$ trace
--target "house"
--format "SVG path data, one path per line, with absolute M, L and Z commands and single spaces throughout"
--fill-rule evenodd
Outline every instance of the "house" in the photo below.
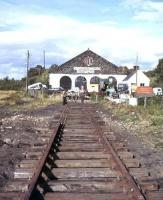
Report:
M 129 84 L 128 85 L 129 89 L 129 93 L 132 94 L 130 93 L 135 92 L 137 86 L 149 86 L 150 84 L 150 80 L 142 71 L 138 69 L 139 70 L 135 70 L 128 75 L 123 81 L 123 83 Z

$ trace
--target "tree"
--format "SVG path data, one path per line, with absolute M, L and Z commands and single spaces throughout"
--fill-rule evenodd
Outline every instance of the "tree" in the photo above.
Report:
M 49 81 L 49 75 L 48 70 L 46 70 L 39 76 L 37 76 L 36 81 L 36 82 L 40 82 L 47 85 L 47 87 L 49 83 L 48 79 Z
M 161 59 L 160 59 L 155 71 L 156 72 L 158 76 L 158 80 L 159 82 L 163 82 L 163 58 Z

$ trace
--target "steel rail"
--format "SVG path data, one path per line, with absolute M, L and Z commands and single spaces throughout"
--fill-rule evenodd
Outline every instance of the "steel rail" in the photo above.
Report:
M 139 188 L 129 173 L 127 169 L 115 151 L 111 144 L 103 133 L 102 130 L 102 128 L 98 126 L 96 122 L 93 118 L 93 113 L 91 112 L 88 113 L 92 116 L 92 121 L 95 127 L 97 134 L 100 135 L 103 143 L 106 147 L 109 152 L 113 155 L 113 159 L 117 164 L 119 169 L 122 174 L 123 175 L 125 176 L 128 183 L 131 187 L 131 191 L 135 200 L 146 200 L 145 196 L 142 194 Z
M 59 130 L 60 131 L 63 127 L 64 126 L 66 119 L 67 121 L 67 114 L 69 109 L 68 106 L 66 106 L 62 113 L 60 117 L 59 124 L 54 128 L 53 133 L 50 138 L 49 143 L 48 143 L 46 151 L 45 151 L 43 156 L 39 163 L 37 164 L 38 168 L 38 170 L 36 166 L 36 171 L 35 171 L 33 176 L 32 177 L 28 187 L 28 191 L 27 191 L 24 193 L 20 194 L 20 200 L 29 200 L 33 192 L 35 187 L 42 172 L 44 166 L 46 162 L 47 158 L 49 154 L 54 141 L 56 136 Z

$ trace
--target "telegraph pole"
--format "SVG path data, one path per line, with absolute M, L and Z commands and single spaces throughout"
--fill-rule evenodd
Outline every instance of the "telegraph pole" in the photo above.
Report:
M 28 72 L 29 66 L 29 62 L 30 54 L 28 49 L 27 54 L 27 60 L 26 73 L 26 91 L 28 94 Z
M 44 63 L 43 66 L 45 70 L 45 50 L 43 51 L 44 59 Z
M 138 54 L 137 52 L 136 59 L 136 86 L 138 86 L 138 76 L 137 72 L 138 64 Z

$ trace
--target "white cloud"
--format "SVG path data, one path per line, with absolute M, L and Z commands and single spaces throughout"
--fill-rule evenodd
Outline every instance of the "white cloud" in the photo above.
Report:
M 139 50 L 142 62 L 147 62 L 153 63 L 158 61 L 157 53 L 162 51 L 163 47 L 163 42 L 162 38 L 156 38 L 151 36 L 144 30 L 136 28 L 124 28 L 118 27 L 118 24 L 110 21 L 106 21 L 99 23 L 86 23 L 69 17 L 48 15 L 20 13 L 19 12 L 11 16 L 7 16 L 3 24 L 9 24 L 15 26 L 14 30 L 12 31 L 7 30 L 0 33 L 0 44 L 3 45 L 4 49 L 3 55 L 5 56 L 6 52 L 10 52 L 9 45 L 12 45 L 12 51 L 15 53 L 11 53 L 12 57 L 8 57 L 9 62 L 17 57 L 17 59 L 21 57 L 22 63 L 25 56 L 25 49 L 30 49 L 33 54 L 31 61 L 34 64 L 39 61 L 37 57 L 44 48 L 44 43 L 48 49 L 47 56 L 51 61 L 54 54 L 54 61 L 50 64 L 54 64 L 56 58 L 70 59 L 74 56 L 89 48 L 108 59 L 116 64 L 121 65 L 129 64 L 127 65 L 129 66 L 135 63 L 136 52 Z M 10 70 L 10 75 L 17 73 Z M 141 2 L 136 0 L 137 6 Z M 10 66 L 15 66 L 14 61 Z M 14 47 L 18 46 L 15 51 L 14 51 Z M 25 66 L 23 62 L 21 66 Z M 50 44 L 47 44 L 48 40 Z
M 150 0 L 123 0 L 122 3 L 122 4 L 125 8 L 132 9 L 136 12 L 134 12 L 134 17 L 132 17 L 136 20 L 138 20 L 152 22 L 158 21 L 157 22 L 163 23 L 163 2 L 154 1 Z

